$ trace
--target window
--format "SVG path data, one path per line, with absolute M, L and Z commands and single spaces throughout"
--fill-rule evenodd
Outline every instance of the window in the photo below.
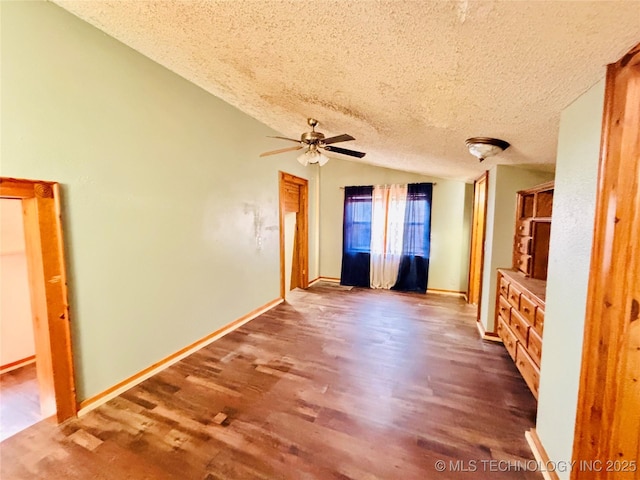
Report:
M 430 243 L 430 220 L 432 189 L 431 183 L 405 185 L 345 187 L 343 246 L 343 254 L 341 284 L 426 292 L 428 273 Z

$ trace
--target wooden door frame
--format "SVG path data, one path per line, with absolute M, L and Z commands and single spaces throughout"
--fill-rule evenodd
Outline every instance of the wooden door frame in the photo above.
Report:
M 285 186 L 287 183 L 296 185 L 300 188 L 299 203 L 299 210 L 296 215 L 297 233 L 297 240 L 299 247 L 297 260 L 301 268 L 299 270 L 300 274 L 299 283 L 302 288 L 308 288 L 309 283 L 308 278 L 308 242 L 308 180 L 280 171 L 279 174 L 279 216 L 280 238 L 280 297 L 284 300 L 286 291 L 285 286 L 285 234 L 284 230 L 285 214 Z
M 608 66 L 607 72 L 593 242 L 588 290 L 583 349 L 573 454 L 573 460 L 602 461 L 602 472 L 590 472 L 572 469 L 571 480 L 614 478 L 604 471 L 608 462 L 636 460 L 639 444 L 640 418 L 635 414 L 640 393 L 640 284 L 640 184 L 640 113 L 638 109 L 640 94 L 640 43 L 619 61 Z M 629 478 L 640 478 L 637 473 Z
M 71 341 L 67 281 L 64 257 L 64 249 L 60 211 L 60 189 L 57 183 L 44 181 L 19 179 L 0 177 L 0 198 L 21 199 L 23 212 L 28 273 L 36 353 L 36 366 L 40 391 L 40 400 L 43 416 L 48 417 L 54 415 L 61 422 L 77 414 L 77 404 Z
M 488 191 L 489 171 L 487 170 L 479 177 L 474 182 L 474 200 L 472 217 L 471 242 L 469 265 L 469 270 L 467 296 L 468 303 L 471 303 L 472 278 L 472 272 L 477 261 L 474 254 L 474 242 L 477 235 L 476 221 L 477 203 L 476 190 L 479 182 L 484 181 L 485 183 L 484 212 L 482 238 L 482 247 L 480 253 L 479 283 L 478 290 L 478 302 L 477 321 L 480 321 L 480 314 L 482 298 L 483 277 L 484 267 L 484 248 L 486 237 L 486 224 L 488 201 Z

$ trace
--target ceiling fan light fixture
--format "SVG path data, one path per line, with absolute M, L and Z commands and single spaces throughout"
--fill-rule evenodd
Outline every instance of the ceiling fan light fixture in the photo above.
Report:
M 310 152 L 305 152 L 303 153 L 297 157 L 297 161 L 302 165 L 306 167 L 309 163 L 309 158 L 308 153 Z
M 304 166 L 308 166 L 310 164 L 319 164 L 319 166 L 325 165 L 330 159 L 325 155 L 312 146 L 306 151 L 302 154 L 297 157 L 297 161 Z
M 329 160 L 329 157 L 325 156 L 324 154 L 320 153 L 318 157 L 318 163 L 320 167 L 324 166 Z
M 489 157 L 497 155 L 509 147 L 509 143 L 503 140 L 487 137 L 473 137 L 466 140 L 466 145 L 470 153 L 481 161 Z
M 365 153 L 340 147 L 336 147 L 332 144 L 355 140 L 355 138 L 348 134 L 342 134 L 326 138 L 324 134 L 320 132 L 316 132 L 315 128 L 318 124 L 317 119 L 309 118 L 308 123 L 312 128 L 312 132 L 306 132 L 301 135 L 300 140 L 279 136 L 271 136 L 271 137 L 296 143 L 298 146 L 285 148 L 261 153 L 259 156 L 264 157 L 287 152 L 300 150 L 306 148 L 304 152 L 297 157 L 297 161 L 305 167 L 311 164 L 325 165 L 330 159 L 324 153 L 325 151 L 338 153 L 343 155 L 360 158 L 365 157 Z

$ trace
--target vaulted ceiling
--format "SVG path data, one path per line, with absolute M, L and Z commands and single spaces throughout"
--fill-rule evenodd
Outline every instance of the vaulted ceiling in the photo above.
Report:
M 358 140 L 339 145 L 368 153 L 363 162 L 448 178 L 470 180 L 495 163 L 522 164 L 532 168 L 554 169 L 560 111 L 605 75 L 604 66 L 617 60 L 640 40 L 640 1 L 466 1 L 351 0 L 329 1 L 266 0 L 228 1 L 54 0 L 57 4 L 136 50 L 289 137 L 297 138 L 307 129 L 307 116 L 320 120 L 319 130 L 328 136 L 348 132 Z M 464 139 L 473 136 L 492 136 L 506 140 L 513 145 L 503 153 L 481 164 L 465 150 Z M 272 150 L 291 145 L 273 139 Z

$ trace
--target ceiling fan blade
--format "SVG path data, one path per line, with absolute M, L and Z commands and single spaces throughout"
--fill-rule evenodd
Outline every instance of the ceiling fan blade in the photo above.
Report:
M 329 146 L 327 146 L 323 148 L 327 151 L 338 153 L 346 155 L 360 158 L 365 157 L 366 153 L 356 151 L 337 147 Z
M 268 138 L 274 138 L 281 139 L 298 143 L 300 143 L 300 140 L 298 139 L 293 139 L 285 137 L 279 136 L 268 136 Z
M 266 152 L 263 153 L 259 155 L 259 157 L 263 157 L 291 151 L 299 150 L 303 148 L 303 146 L 299 145 L 301 146 L 290 147 L 272 151 Z
M 323 139 L 322 141 L 325 145 L 342 142 L 354 140 L 356 139 L 350 135 L 346 134 L 336 136 L 332 137 Z

